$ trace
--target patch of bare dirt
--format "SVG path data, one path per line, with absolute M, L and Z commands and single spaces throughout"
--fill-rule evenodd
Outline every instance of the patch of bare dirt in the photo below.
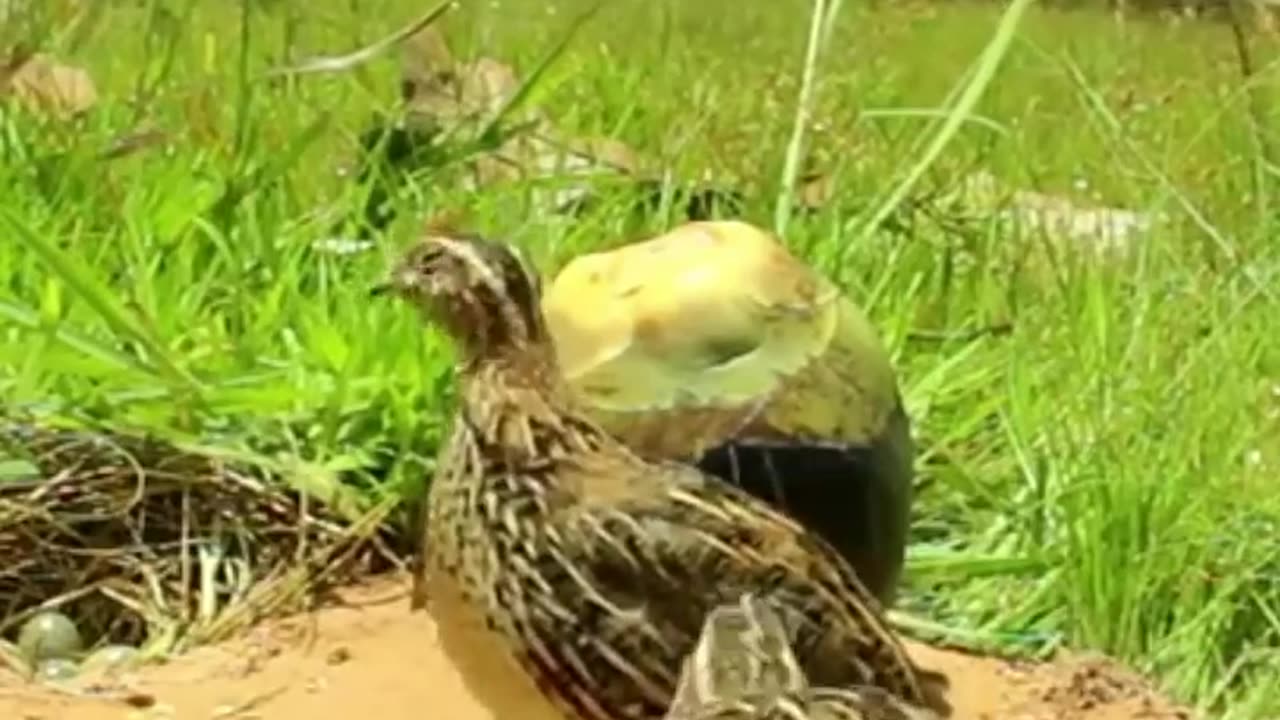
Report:
M 909 642 L 910 651 L 924 667 L 942 672 L 951 680 L 950 700 L 955 710 L 954 720 L 1189 720 L 1194 715 L 1160 695 L 1144 677 L 1108 658 L 1095 655 L 1062 656 L 1051 662 L 1041 663 L 986 657 Z
M 83 678 L 60 690 L 29 684 L 13 675 L 0 675 L 0 717 L 18 720 L 117 720 L 153 718 L 204 720 L 349 720 L 355 719 L 410 720 L 433 717 L 455 720 L 495 720 L 471 698 L 462 681 L 436 644 L 436 628 L 428 615 L 409 612 L 406 581 L 382 579 L 342 592 L 337 602 L 311 613 L 268 622 L 234 642 L 203 648 L 170 662 L 114 677 Z M 1155 693 L 1142 678 L 1104 658 L 1077 656 L 1042 665 L 976 656 L 912 643 L 909 648 L 924 666 L 949 676 L 954 720 L 1181 720 L 1192 717 Z

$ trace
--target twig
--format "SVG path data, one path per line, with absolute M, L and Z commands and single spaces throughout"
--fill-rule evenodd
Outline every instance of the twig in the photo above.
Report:
M 128 156 L 140 151 L 157 146 L 169 140 L 168 134 L 162 130 L 151 128 L 142 128 L 132 130 L 112 138 L 107 145 L 98 152 L 98 158 L 102 160 L 112 160 Z
M 914 341 L 935 342 L 960 341 L 971 341 L 987 336 L 1005 336 L 1011 334 L 1014 325 L 1008 321 L 965 330 L 937 331 L 920 330 L 907 332 L 907 339 Z
M 267 78 L 311 74 L 343 72 L 368 62 L 426 27 L 457 5 L 456 0 L 444 0 L 419 18 L 394 33 L 351 53 L 337 56 L 319 56 L 304 60 L 298 64 L 271 69 L 266 74 Z

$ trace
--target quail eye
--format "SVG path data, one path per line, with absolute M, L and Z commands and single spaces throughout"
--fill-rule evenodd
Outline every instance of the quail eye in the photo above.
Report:
M 435 270 L 442 253 L 439 248 L 432 246 L 425 246 L 421 251 L 413 264 L 422 272 L 427 273 Z

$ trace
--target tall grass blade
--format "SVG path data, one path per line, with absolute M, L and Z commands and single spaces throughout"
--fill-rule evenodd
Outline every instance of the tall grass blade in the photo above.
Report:
M 996 74 L 1020 24 L 1023 14 L 1035 0 L 1013 0 L 999 21 L 995 33 L 983 52 L 975 72 L 925 151 L 866 221 L 854 237 L 854 244 L 860 244 L 868 240 L 886 219 L 892 215 L 918 182 L 937 159 L 958 130 L 967 120 Z M 852 243 L 840 249 L 840 258 L 846 258 Z
M 597 0 L 573 19 L 557 43 L 536 64 L 512 95 L 489 120 L 480 133 L 481 138 L 489 137 L 500 130 L 505 120 L 536 98 L 535 92 L 541 88 L 544 76 L 563 55 L 584 25 L 602 9 L 606 0 Z
M 177 363 L 165 346 L 128 312 L 112 291 L 99 281 L 85 265 L 39 234 L 32 231 L 9 211 L 5 210 L 0 215 L 19 242 L 35 254 L 74 292 L 83 300 L 118 334 L 144 347 L 156 364 L 146 366 L 174 387 L 194 396 L 202 396 L 203 386 L 197 378 Z
M 819 73 L 818 65 L 842 1 L 831 0 L 830 5 L 824 0 L 814 0 L 811 12 L 810 27 L 800 88 L 796 106 L 796 114 L 786 152 L 783 171 L 774 211 L 774 230 L 780 236 L 785 236 L 794 203 L 794 192 L 805 153 L 805 141 Z

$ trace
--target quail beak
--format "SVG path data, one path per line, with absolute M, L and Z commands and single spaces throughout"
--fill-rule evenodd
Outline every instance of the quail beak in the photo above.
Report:
M 387 277 L 371 286 L 368 291 L 369 297 L 381 297 L 391 295 L 402 296 L 406 293 L 411 293 L 422 284 L 422 277 L 416 272 L 402 267 L 389 273 Z

